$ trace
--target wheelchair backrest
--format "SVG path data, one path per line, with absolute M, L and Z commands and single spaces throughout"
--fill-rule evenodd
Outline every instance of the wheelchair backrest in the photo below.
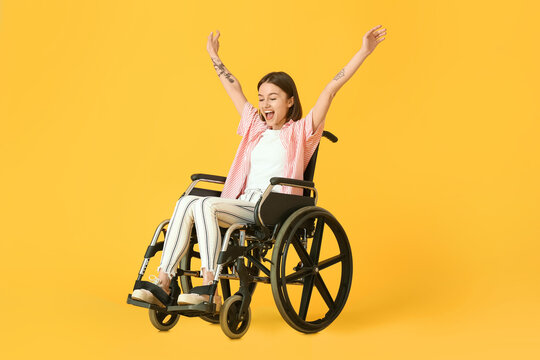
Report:
M 313 181 L 317 156 L 320 143 L 316 149 L 310 160 L 306 169 L 304 172 L 304 180 L 309 181 Z M 331 133 L 327 131 L 323 131 L 322 137 L 326 137 L 327 138 L 334 143 L 338 141 L 337 137 Z M 304 189 L 303 195 L 306 196 L 310 196 L 311 190 L 307 189 Z

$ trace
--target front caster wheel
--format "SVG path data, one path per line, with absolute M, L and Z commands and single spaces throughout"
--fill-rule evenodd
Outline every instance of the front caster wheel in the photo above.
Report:
M 167 331 L 174 327 L 180 318 L 180 314 L 169 314 L 165 312 L 160 312 L 156 310 L 149 309 L 149 315 L 152 325 L 156 328 L 161 331 Z
M 220 312 L 220 324 L 223 331 L 229 338 L 234 339 L 242 337 L 247 331 L 249 327 L 251 319 L 251 311 L 249 307 L 245 313 L 243 319 L 240 319 L 240 315 L 239 313 L 242 302 L 242 296 L 238 295 L 235 295 L 228 298 L 223 305 Z

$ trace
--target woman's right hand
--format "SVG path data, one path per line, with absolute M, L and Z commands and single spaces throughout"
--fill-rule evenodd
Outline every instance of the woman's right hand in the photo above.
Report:
M 219 38 L 220 34 L 219 30 L 217 30 L 215 36 L 214 35 L 212 31 L 208 37 L 207 46 L 207 50 L 211 57 L 212 56 L 216 56 L 218 55 L 219 45 Z

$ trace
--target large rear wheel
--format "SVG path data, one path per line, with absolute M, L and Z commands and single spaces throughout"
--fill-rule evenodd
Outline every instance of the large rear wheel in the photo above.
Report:
M 350 245 L 346 233 L 335 217 L 325 209 L 315 206 L 309 206 L 297 210 L 287 218 L 277 236 L 272 255 L 271 280 L 272 293 L 279 311 L 286 322 L 298 331 L 306 333 L 312 333 L 320 331 L 332 323 L 344 307 L 349 294 L 352 280 L 352 255 Z

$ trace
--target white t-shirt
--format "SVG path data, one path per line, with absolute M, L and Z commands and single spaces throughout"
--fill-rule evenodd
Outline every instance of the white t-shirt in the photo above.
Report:
M 258 143 L 254 148 L 251 153 L 250 171 L 247 178 L 246 187 L 246 192 L 251 189 L 259 189 L 264 191 L 270 183 L 270 178 L 275 177 L 283 177 L 286 159 L 286 151 L 280 139 L 280 130 L 267 129 L 261 136 Z M 272 191 L 279 192 L 282 186 L 277 184 Z

